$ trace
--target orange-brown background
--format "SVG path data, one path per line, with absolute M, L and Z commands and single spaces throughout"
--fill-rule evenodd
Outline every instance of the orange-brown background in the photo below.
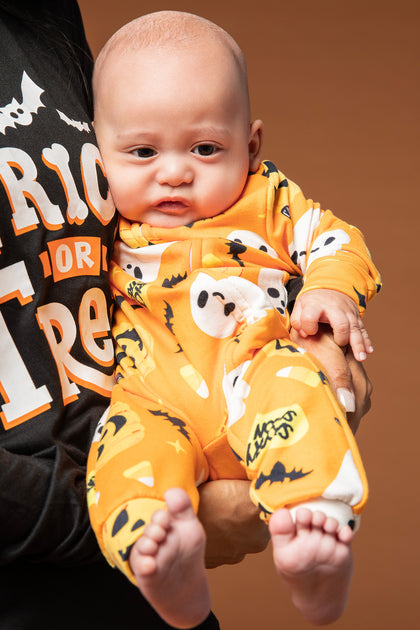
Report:
M 357 435 L 370 482 L 371 499 L 354 545 L 355 570 L 350 602 L 344 617 L 331 627 L 346 630 L 390 630 L 419 628 L 420 582 L 420 511 L 419 504 L 420 456 L 419 371 L 415 359 L 419 352 L 418 318 L 419 198 L 419 3 L 415 0 L 317 0 L 213 1 L 79 0 L 88 38 L 95 55 L 114 30 L 137 15 L 160 9 L 186 10 L 205 16 L 225 28 L 236 38 L 247 57 L 254 117 L 263 118 L 266 131 L 264 156 L 272 160 L 311 197 L 362 229 L 385 282 L 382 294 L 371 304 L 366 320 L 376 351 L 367 361 L 367 368 L 374 385 L 373 407 Z M 269 549 L 235 566 L 210 571 L 214 608 L 224 630 L 243 630 L 289 628 L 299 630 L 311 627 L 300 619 L 273 571 Z

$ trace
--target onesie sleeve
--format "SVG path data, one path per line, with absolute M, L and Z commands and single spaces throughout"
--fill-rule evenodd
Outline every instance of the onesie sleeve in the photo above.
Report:
M 373 263 L 362 233 L 356 228 L 335 216 L 330 210 L 323 211 L 319 204 L 305 198 L 300 188 L 291 181 L 281 175 L 273 206 L 273 228 L 277 247 L 280 240 L 284 254 L 289 257 L 293 275 L 302 275 L 304 283 L 300 293 L 319 288 L 336 290 L 346 294 L 355 301 L 361 315 L 364 313 L 368 301 L 380 290 L 381 284 L 380 274 Z

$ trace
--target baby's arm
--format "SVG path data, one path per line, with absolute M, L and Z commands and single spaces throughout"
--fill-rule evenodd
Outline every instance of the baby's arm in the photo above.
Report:
M 327 289 L 312 289 L 298 296 L 291 317 L 291 326 L 303 337 L 317 334 L 319 323 L 326 323 L 331 326 L 335 343 L 342 347 L 350 344 L 354 355 L 357 360 L 362 361 L 366 358 L 367 353 L 373 352 L 373 346 L 361 319 L 358 309 L 354 301 L 345 294 L 335 290 Z

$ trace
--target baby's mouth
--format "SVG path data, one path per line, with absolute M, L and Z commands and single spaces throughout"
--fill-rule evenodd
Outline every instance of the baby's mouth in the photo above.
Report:
M 177 214 L 177 213 L 181 212 L 187 208 L 189 204 L 185 201 L 177 199 L 166 199 L 159 202 L 156 207 L 160 210 L 164 212 Z

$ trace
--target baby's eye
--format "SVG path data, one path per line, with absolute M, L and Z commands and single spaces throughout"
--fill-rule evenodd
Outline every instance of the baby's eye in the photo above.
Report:
M 198 155 L 205 157 L 214 155 L 219 149 L 216 145 L 203 143 L 193 148 L 192 152 Z
M 141 147 L 134 149 L 132 153 L 137 157 L 144 159 L 150 158 L 156 155 L 156 151 L 152 148 L 148 147 Z

